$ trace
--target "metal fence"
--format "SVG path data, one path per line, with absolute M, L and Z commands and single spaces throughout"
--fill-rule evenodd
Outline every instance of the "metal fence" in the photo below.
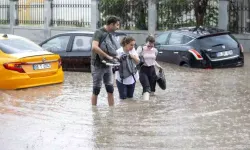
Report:
M 130 29 L 148 30 L 148 5 L 147 1 L 143 0 L 131 0 L 127 1 L 123 0 L 118 0 L 115 2 L 111 0 L 100 0 L 99 6 L 100 16 L 100 25 L 103 25 L 105 22 L 105 18 L 110 15 L 115 15 L 120 17 L 122 21 L 121 28 L 124 29 Z M 172 29 L 173 28 L 189 26 L 194 26 L 196 21 L 193 7 L 194 9 L 193 3 L 189 0 L 184 1 L 168 0 L 158 0 L 157 7 L 157 18 L 158 20 L 157 25 L 157 29 L 160 30 Z M 204 25 L 209 26 L 217 26 L 218 22 L 218 4 L 219 4 L 218 0 L 210 0 L 207 7 L 207 11 L 205 17 L 205 21 Z
M 196 20 L 195 15 L 193 2 L 187 0 L 178 2 L 174 0 L 159 0 L 159 2 L 157 5 L 157 13 L 158 18 L 157 29 L 159 30 L 163 30 L 176 28 L 188 26 L 195 26 L 196 24 Z M 218 4 L 219 4 L 218 0 L 210 0 L 207 7 L 206 14 L 204 18 L 204 26 L 217 26 L 218 22 Z
M 115 1 L 109 0 L 100 0 L 99 7 L 100 15 L 100 19 L 99 26 L 103 26 L 101 25 L 105 24 L 105 19 L 108 17 L 106 16 L 115 15 L 121 18 L 121 28 L 123 29 L 136 30 L 136 29 L 141 30 L 147 30 L 148 28 L 148 20 L 147 11 L 148 5 L 147 1 L 137 0 L 127 0 L 129 1 L 123 0 L 118 0 L 114 2 Z
M 8 8 L 10 8 L 9 3 L 9 1 L 1 1 L 0 4 L 0 24 L 9 24 L 10 20 L 9 13 L 10 9 Z
M 18 19 L 16 20 L 16 24 L 21 25 L 43 25 L 44 23 L 44 5 L 43 0 L 37 0 L 33 2 L 31 1 L 19 1 L 16 5 L 16 9 L 18 13 Z
M 52 6 L 52 25 L 55 26 L 68 26 L 85 27 L 89 27 L 91 23 L 91 0 L 83 0 L 79 1 L 73 0 L 54 0 Z
M 129 30 L 147 30 L 148 28 L 148 4 L 148 0 L 100 0 L 98 6 L 100 13 L 100 17 L 99 26 L 103 25 L 107 16 L 111 15 L 115 15 L 120 17 L 122 21 L 121 28 Z M 91 23 L 91 0 L 53 0 L 51 7 L 52 11 L 51 18 L 51 26 L 66 26 L 89 27 Z M 157 30 L 163 30 L 188 26 L 194 26 L 196 21 L 194 15 L 193 3 L 188 0 L 184 1 L 168 0 L 158 0 L 157 7 Z M 229 17 L 229 30 L 235 33 L 243 33 L 250 32 L 250 0 L 230 0 L 228 9 Z M 44 0 L 19 0 L 16 5 L 17 17 L 16 24 L 23 25 L 44 25 Z M 210 0 L 205 17 L 205 21 L 204 25 L 209 26 L 217 26 L 218 22 L 218 0 Z M 9 0 L 0 0 L 0 24 L 10 24 L 10 11 Z
M 243 33 L 250 32 L 250 1 L 248 0 L 230 0 L 229 7 L 229 11 L 228 9 L 229 15 L 229 30 L 234 33 Z

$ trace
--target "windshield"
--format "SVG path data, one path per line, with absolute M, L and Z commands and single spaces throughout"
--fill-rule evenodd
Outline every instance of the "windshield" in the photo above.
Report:
M 5 53 L 9 54 L 20 53 L 32 51 L 44 51 L 41 47 L 34 43 L 28 40 L 22 39 L 8 39 L 6 40 L 0 40 L 0 50 L 1 50 Z
M 208 37 L 203 38 L 199 40 L 201 45 L 202 45 L 202 47 L 210 48 L 218 46 L 220 46 L 224 45 L 231 48 L 237 48 L 238 46 L 237 40 L 236 42 L 230 35 L 226 34 L 224 35 L 220 35 Z

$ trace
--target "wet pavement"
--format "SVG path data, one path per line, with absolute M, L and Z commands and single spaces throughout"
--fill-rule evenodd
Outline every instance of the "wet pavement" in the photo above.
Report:
M 167 89 L 164 91 L 158 88 L 155 96 L 148 101 L 141 100 L 141 88 L 138 82 L 134 99 L 121 101 L 118 98 L 118 94 L 117 90 L 115 91 L 116 103 L 115 107 L 108 107 L 105 90 L 102 89 L 97 107 L 92 107 L 90 103 L 91 89 L 91 77 L 90 73 L 65 72 L 65 83 L 56 85 L 33 88 L 13 91 L 0 91 L 0 150 L 67 150 L 90 149 L 160 149 L 187 150 L 191 149 L 226 150 L 250 150 L 250 89 L 250 54 L 247 53 L 244 68 L 215 69 L 211 70 L 180 68 L 182 67 L 161 63 L 164 68 L 167 81 Z

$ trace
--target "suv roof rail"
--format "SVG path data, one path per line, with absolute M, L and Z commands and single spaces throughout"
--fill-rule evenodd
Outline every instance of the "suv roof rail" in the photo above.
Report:
M 184 31 L 183 30 L 192 32 L 200 35 L 213 34 L 217 33 L 226 32 L 225 30 L 214 27 L 205 27 L 199 26 L 201 27 L 183 27 L 178 29 L 180 30 Z

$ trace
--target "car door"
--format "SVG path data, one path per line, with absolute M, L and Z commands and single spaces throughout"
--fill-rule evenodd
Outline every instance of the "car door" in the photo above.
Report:
M 182 43 L 183 44 L 179 46 L 179 61 L 175 63 L 180 64 L 182 63 L 180 62 L 184 62 L 189 64 L 190 53 L 189 50 L 191 50 L 193 48 L 191 43 L 191 46 L 190 43 L 193 39 L 194 41 L 194 38 L 190 36 L 187 35 L 183 35 Z
M 156 44 L 155 46 L 158 51 L 157 60 L 165 62 L 168 62 L 168 59 L 166 58 L 170 57 L 167 55 L 170 55 L 166 52 L 166 48 L 168 41 L 168 37 L 169 39 L 170 32 L 166 32 L 160 35 L 156 38 Z
M 68 61 L 67 56 L 67 52 L 69 48 L 69 45 L 71 37 L 70 35 L 61 35 L 53 37 L 47 41 L 45 41 L 45 42 L 41 44 L 41 47 L 48 51 L 53 52 L 51 53 L 59 54 L 61 58 L 62 62 L 62 66 L 64 70 L 67 69 L 67 66 L 69 62 Z
M 182 50 L 183 38 L 184 35 L 178 32 L 172 32 L 169 38 L 168 44 L 165 48 L 166 53 L 168 53 L 168 58 L 166 59 L 168 59 L 170 63 L 179 64 L 180 59 L 180 55 L 178 54 L 180 54 Z
M 70 60 L 70 63 L 68 69 L 71 71 L 86 71 L 90 69 L 91 48 L 91 43 L 93 35 L 91 34 L 74 34 L 72 42 L 72 45 L 70 46 L 70 50 L 67 55 Z

